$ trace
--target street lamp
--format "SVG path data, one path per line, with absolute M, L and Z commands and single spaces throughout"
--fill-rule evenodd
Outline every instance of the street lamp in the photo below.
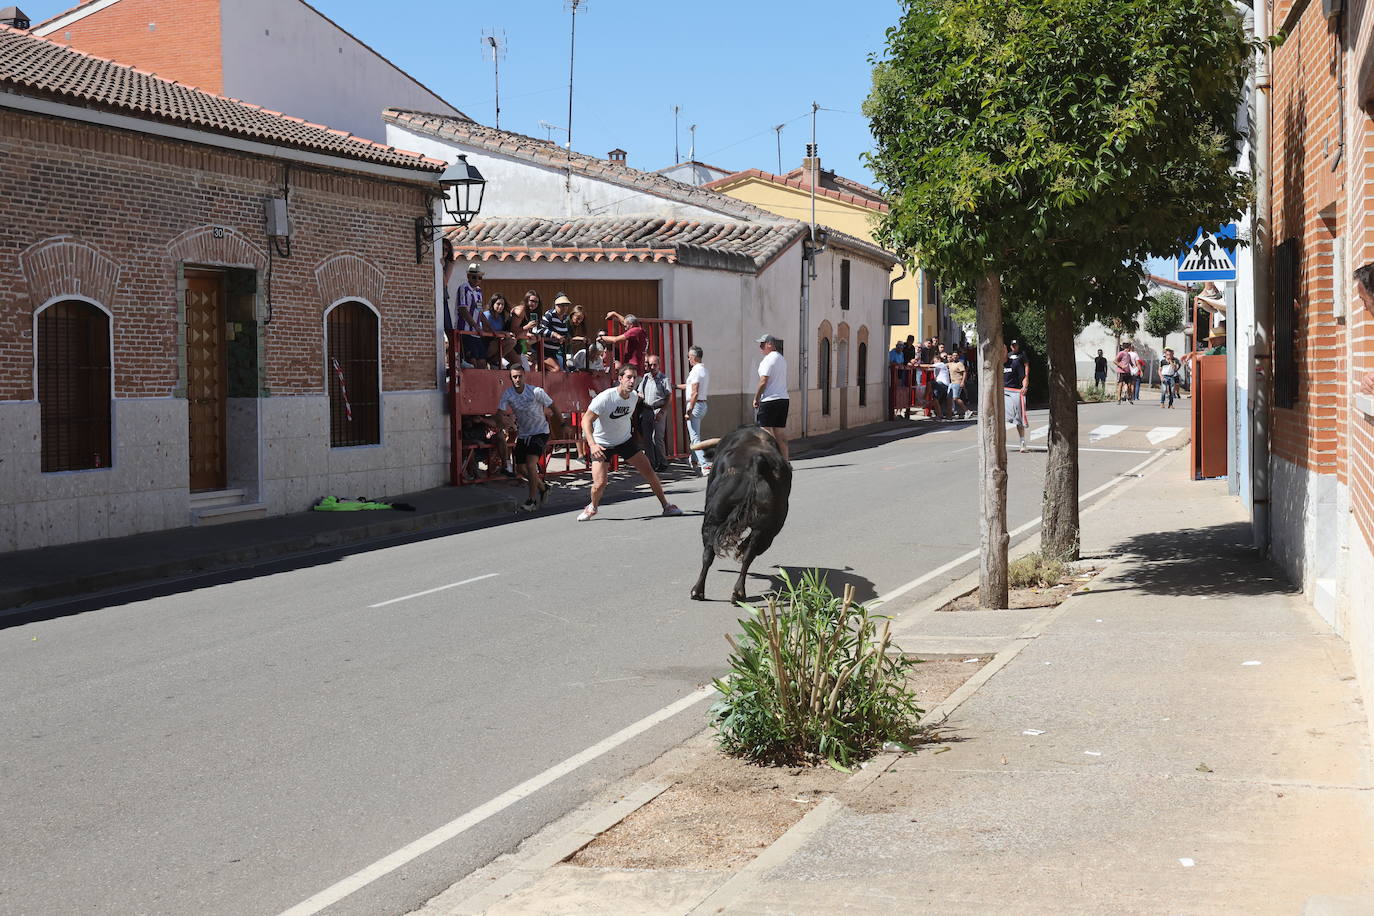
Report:
M 483 199 L 486 180 L 476 168 L 468 163 L 464 154 L 459 154 L 456 161 L 449 165 L 439 178 L 439 184 L 443 192 L 444 209 L 452 221 L 448 223 L 435 223 L 429 214 L 415 219 L 415 235 L 417 264 L 422 263 L 426 253 L 432 250 L 434 240 L 445 227 L 466 227 L 480 211 Z

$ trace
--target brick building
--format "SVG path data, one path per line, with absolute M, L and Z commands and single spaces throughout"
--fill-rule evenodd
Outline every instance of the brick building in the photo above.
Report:
M 1374 262 L 1374 1 L 1277 0 L 1269 14 L 1273 31 L 1287 34 L 1283 44 L 1272 52 L 1270 105 L 1272 218 L 1271 222 L 1273 331 L 1272 335 L 1269 485 L 1269 531 L 1271 551 L 1334 629 L 1351 641 L 1368 701 L 1374 703 L 1374 443 L 1374 381 L 1364 381 L 1374 369 L 1374 316 L 1362 301 L 1355 271 Z
M 0 27 L 0 307 L 0 551 L 187 525 L 195 520 L 301 510 L 322 495 L 379 495 L 441 484 L 446 477 L 434 260 L 417 265 L 413 221 L 429 211 L 445 163 L 181 85 L 5 27 Z

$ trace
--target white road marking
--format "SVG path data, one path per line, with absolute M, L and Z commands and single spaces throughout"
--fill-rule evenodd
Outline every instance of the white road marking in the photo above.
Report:
M 572 756 L 440 827 L 283 912 L 279 916 L 312 916 L 382 877 L 497 814 L 567 774 L 604 755 L 663 721 L 700 702 L 714 692 L 714 687 L 701 687 L 662 709 L 643 718 L 590 747 Z
M 1162 442 L 1175 436 L 1184 431 L 1182 427 L 1156 427 L 1147 432 L 1147 439 L 1151 445 L 1157 445 Z
M 1048 427 L 1042 427 L 1031 432 L 1028 437 L 1029 440 L 1035 440 L 1047 436 L 1048 432 Z
M 979 550 L 974 549 L 937 568 L 922 575 L 876 599 L 877 604 L 887 603 L 901 596 L 979 556 Z M 1091 498 L 1120 483 L 1120 479 L 1112 479 L 1087 493 L 1079 495 L 1080 506 Z M 1160 450 L 1151 454 L 1149 458 L 1125 472 L 1119 477 L 1128 477 L 1138 473 L 1167 452 Z M 1041 523 L 1042 517 L 1038 516 L 1030 521 L 1010 531 L 1009 536 L 1014 538 L 1032 529 Z
M 1151 450 L 1129 449 L 1095 448 L 1085 447 L 1080 447 L 1079 452 L 1086 452 L 1110 453 L 1119 454 L 1152 454 Z
M 1090 432 L 1089 441 L 1094 442 L 1116 435 L 1126 430 L 1128 427 L 1124 425 L 1103 425 L 1095 428 Z
M 499 573 L 491 573 L 474 577 L 457 582 L 445 585 L 370 605 L 370 609 L 380 608 L 388 605 L 415 598 L 486 579 L 499 575 Z

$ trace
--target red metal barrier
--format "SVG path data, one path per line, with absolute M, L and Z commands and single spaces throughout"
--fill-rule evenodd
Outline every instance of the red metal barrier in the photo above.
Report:
M 909 418 L 911 409 L 924 409 L 928 417 L 935 412 L 932 383 L 934 370 L 905 367 L 889 363 L 889 387 L 890 395 L 889 406 L 891 417 L 895 419 L 899 416 Z
M 553 400 L 555 410 L 570 415 L 562 438 L 550 439 L 549 450 L 541 461 L 541 467 L 547 468 L 558 451 L 562 451 L 564 469 L 552 473 L 574 473 L 587 469 L 579 428 L 581 416 L 595 395 L 615 384 L 610 371 L 554 371 L 544 368 L 542 342 L 537 342 L 530 352 L 531 369 L 526 371 L 526 383 L 543 388 Z M 494 440 L 466 444 L 462 437 L 464 417 L 496 415 L 502 393 L 510 386 L 509 370 L 468 368 L 455 371 L 449 368 L 447 397 L 450 415 L 450 483 L 454 485 L 498 479 L 500 475 L 490 460 L 487 474 L 476 481 L 466 480 L 463 471 L 477 451 L 485 449 L 496 451 Z M 454 352 L 461 352 L 460 338 L 464 336 L 497 336 L 487 332 L 454 331 L 449 334 L 447 353 L 451 368 Z M 574 468 L 573 461 L 580 461 L 584 467 Z
M 693 342 L 692 322 L 688 320 L 640 319 L 640 325 L 647 333 L 649 342 L 646 355 L 658 355 L 670 388 L 670 398 L 667 408 L 670 419 L 665 435 L 665 450 L 668 458 L 679 458 L 687 455 L 688 435 L 683 405 L 683 393 L 676 387 L 684 382 L 689 371 L 686 352 Z M 626 343 L 611 344 L 617 364 L 626 357 Z M 624 328 L 617 328 L 614 319 L 607 319 L 607 333 L 613 336 L 623 333 Z

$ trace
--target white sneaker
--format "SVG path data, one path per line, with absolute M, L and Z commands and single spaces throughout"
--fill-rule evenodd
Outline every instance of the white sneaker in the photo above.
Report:
M 576 520 L 580 522 L 592 519 L 597 513 L 597 509 L 590 504 L 578 515 Z
M 708 477 L 712 470 L 712 465 L 708 464 L 702 466 L 700 472 L 702 477 Z

